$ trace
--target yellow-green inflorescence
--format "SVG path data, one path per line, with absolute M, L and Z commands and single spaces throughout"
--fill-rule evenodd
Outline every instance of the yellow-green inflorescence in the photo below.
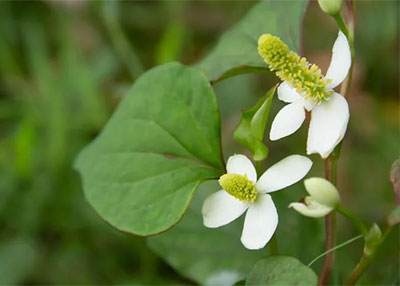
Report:
M 326 85 L 332 80 L 328 79 L 324 79 L 318 66 L 309 64 L 305 57 L 300 58 L 295 52 L 291 51 L 285 43 L 278 37 L 268 34 L 264 34 L 259 38 L 258 45 L 258 52 L 267 64 L 271 70 L 276 72 L 276 74 L 280 79 L 289 83 L 296 89 L 298 93 L 303 95 L 307 98 L 309 98 L 316 104 L 326 100 L 330 95 L 332 91 L 326 90 Z
M 254 202 L 257 196 L 257 191 L 254 182 L 248 179 L 246 175 L 232 174 L 226 174 L 220 177 L 219 182 L 222 188 L 231 195 L 244 202 Z

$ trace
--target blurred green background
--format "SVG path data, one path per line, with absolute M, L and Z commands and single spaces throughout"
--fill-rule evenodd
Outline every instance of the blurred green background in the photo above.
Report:
M 140 74 L 153 66 L 174 60 L 193 65 L 210 51 L 220 35 L 240 19 L 255 2 L 249 1 L 171 1 L 99 2 L 61 1 L 13 2 L 1 1 L 0 6 L 0 284 L 195 284 L 179 274 L 148 248 L 145 238 L 120 233 L 102 221 L 85 201 L 78 174 L 72 169 L 73 161 L 79 151 L 97 135 L 125 92 Z M 344 203 L 369 223 L 376 221 L 384 228 L 386 216 L 394 204 L 389 177 L 390 166 L 399 154 L 399 1 L 357 1 L 356 56 L 354 79 L 350 98 L 351 118 L 339 165 L 339 187 Z M 246 151 L 232 139 L 233 130 L 240 120 L 240 110 L 251 106 L 278 80 L 270 74 L 257 75 L 253 74 L 234 77 L 214 85 L 222 116 L 224 156 Z M 274 197 L 281 215 L 281 222 L 277 234 L 282 253 L 297 257 L 306 263 L 323 251 L 323 221 L 304 218 L 286 208 L 288 203 L 306 194 L 300 183 L 290 191 L 279 193 Z M 330 51 L 337 34 L 335 22 L 320 11 L 316 1 L 311 1 L 305 17 L 304 38 L 305 56 L 326 71 L 330 58 Z M 399 230 L 396 226 L 359 284 L 365 285 L 399 285 Z M 304 153 L 306 132 L 304 126 L 299 133 L 277 142 L 267 142 L 270 148 L 269 165 L 292 153 Z M 359 241 L 338 252 L 334 282 L 350 271 L 361 255 L 363 244 Z M 348 222 L 340 219 L 338 240 L 343 241 L 358 234 Z M 318 156 L 311 156 L 314 162 L 313 175 L 323 176 L 323 166 Z M 276 100 L 273 105 L 271 119 L 284 104 Z M 317 263 L 313 267 L 317 272 L 321 264 Z

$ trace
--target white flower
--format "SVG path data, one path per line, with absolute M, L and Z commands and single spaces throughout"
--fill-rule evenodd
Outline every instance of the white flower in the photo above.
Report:
M 288 82 L 284 81 L 278 88 L 278 98 L 283 101 L 289 103 L 279 111 L 274 120 L 270 132 L 270 140 L 276 140 L 285 137 L 293 133 L 300 128 L 305 118 L 305 110 L 311 111 L 311 120 L 309 128 L 307 144 L 307 154 L 319 153 L 322 158 L 327 158 L 336 146 L 344 137 L 349 119 L 349 108 L 346 99 L 340 94 L 333 91 L 346 77 L 351 64 L 351 54 L 349 45 L 347 39 L 343 33 L 339 31 L 339 34 L 333 47 L 331 63 L 324 79 L 332 80 L 326 86 L 326 91 L 331 91 L 330 97 L 319 103 L 315 104 L 309 96 L 306 100 L 303 94 L 299 94 Z
M 228 224 L 240 216 L 247 210 L 242 233 L 241 241 L 246 248 L 251 249 L 261 249 L 266 245 L 274 233 L 278 222 L 278 215 L 272 199 L 269 193 L 277 191 L 289 186 L 301 180 L 308 172 L 312 165 L 312 161 L 305 156 L 293 155 L 287 157 L 271 167 L 257 180 L 256 170 L 250 160 L 245 156 L 240 154 L 229 157 L 227 164 L 227 174 L 223 175 L 219 180 L 224 189 L 217 192 L 211 195 L 205 200 L 202 210 L 204 224 L 206 227 L 215 228 Z
M 335 186 L 330 182 L 325 179 L 316 177 L 304 180 L 304 183 L 306 190 L 310 195 L 305 198 L 305 203 L 297 203 L 299 202 L 292 203 L 288 206 L 295 209 L 295 210 L 303 215 L 311 217 L 321 217 L 326 215 L 336 208 L 337 205 L 339 204 L 340 198 L 339 194 Z

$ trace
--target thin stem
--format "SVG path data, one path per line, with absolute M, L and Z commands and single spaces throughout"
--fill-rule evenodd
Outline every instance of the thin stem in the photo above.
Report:
M 381 238 L 379 242 L 376 246 L 371 253 L 365 252 L 364 250 L 364 253 L 355 269 L 353 271 L 349 278 L 344 282 L 344 285 L 355 285 L 355 284 L 367 268 L 374 257 L 376 250 L 385 240 L 389 234 L 392 228 L 390 225 L 385 231 Z
M 348 39 L 349 37 L 349 31 L 345 23 L 344 22 L 343 18 L 341 17 L 340 13 L 339 13 L 332 17 L 336 20 L 336 21 L 338 25 L 341 30 L 345 35 Z
M 328 250 L 333 248 L 336 243 L 337 236 L 336 235 L 336 214 L 333 210 L 330 214 L 325 217 L 326 231 L 326 239 L 325 248 L 328 252 Z M 335 258 L 335 251 L 333 250 L 327 254 L 324 258 L 323 268 L 322 268 L 319 279 L 319 285 L 327 285 L 329 281 L 333 267 L 334 262 Z
M 348 29 L 340 13 L 334 16 L 334 17 L 339 27 L 348 39 L 350 47 L 352 60 L 351 66 L 347 76 L 341 87 L 341 93 L 345 98 L 348 94 L 348 93 L 352 78 L 353 65 L 354 59 L 354 18 L 351 11 L 351 22 Z M 325 161 L 325 177 L 336 186 L 337 176 L 337 162 L 339 158 L 342 144 L 339 144 L 332 153 Z M 336 215 L 334 211 L 325 217 L 326 233 L 326 237 L 325 250 L 327 251 L 332 248 L 333 248 L 336 243 Z M 319 278 L 319 285 L 327 285 L 329 281 L 333 266 L 335 257 L 335 251 L 333 251 L 324 257 L 324 263 Z
M 327 251 L 335 246 L 337 237 L 336 234 L 336 215 L 335 210 L 325 217 L 326 235 L 325 250 Z M 336 252 L 332 251 L 325 256 L 323 266 L 319 278 L 319 285 L 327 285 L 329 281 L 333 266 Z M 337 179 L 337 155 L 334 151 L 325 161 L 325 175 L 326 179 L 336 185 Z
M 319 255 L 310 262 L 307 266 L 309 267 L 319 259 L 329 253 L 333 251 L 335 251 L 357 240 L 363 237 L 363 235 L 359 235 L 357 236 L 352 238 L 330 249 Z
M 336 209 L 337 211 L 346 217 L 350 219 L 356 228 L 364 235 L 365 235 L 368 233 L 368 229 L 362 221 L 352 212 L 346 208 L 342 205 L 338 205 Z

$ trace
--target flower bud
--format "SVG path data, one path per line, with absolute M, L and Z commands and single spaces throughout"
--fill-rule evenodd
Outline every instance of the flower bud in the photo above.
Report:
M 319 203 L 328 207 L 335 208 L 340 201 L 340 197 L 338 192 L 336 188 L 332 183 L 327 180 L 323 178 L 314 177 L 304 180 L 304 184 L 307 191 L 311 196 L 315 200 Z
M 331 183 L 325 179 L 316 177 L 314 178 L 310 178 L 304 181 L 305 188 L 310 195 L 305 198 L 304 203 L 292 203 L 288 206 L 293 208 L 297 211 L 303 215 L 311 217 L 321 217 L 326 215 L 336 208 L 340 200 L 339 194 L 335 186 Z
M 343 1 L 344 0 L 318 0 L 319 5 L 322 10 L 326 13 L 332 16 L 334 16 L 338 14 L 340 12 Z

